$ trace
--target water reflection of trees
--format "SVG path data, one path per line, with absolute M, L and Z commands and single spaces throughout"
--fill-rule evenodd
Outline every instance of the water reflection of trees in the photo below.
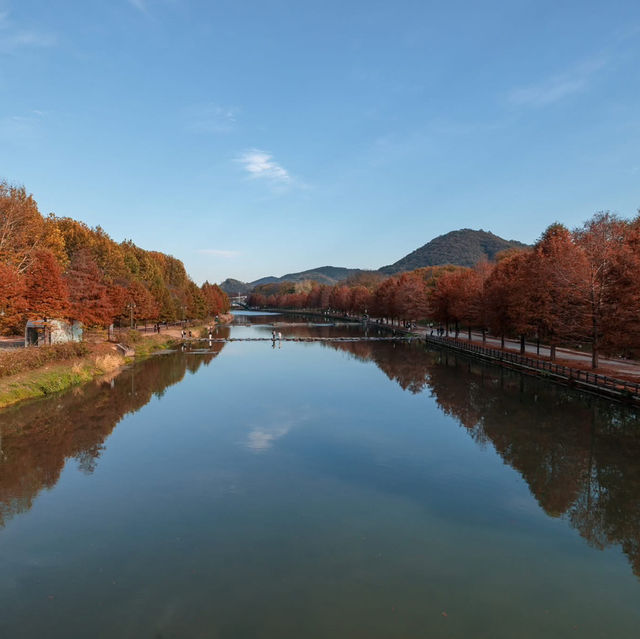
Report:
M 618 544 L 627 556 L 636 575 L 640 577 L 640 416 L 637 410 L 571 391 L 544 381 L 502 369 L 497 369 L 445 352 L 430 351 L 416 345 L 362 342 L 328 344 L 334 348 L 345 351 L 360 359 L 373 361 L 387 376 L 412 393 L 429 389 L 443 411 L 457 419 L 479 444 L 491 443 L 504 461 L 519 472 L 528 484 L 533 495 L 547 514 L 554 517 L 563 516 L 592 546 L 600 548 Z
M 207 366 L 225 345 L 220 343 L 212 345 L 211 349 L 200 355 L 170 355 L 154 357 L 123 372 L 111 380 L 103 380 L 87 384 L 64 394 L 3 411 L 0 415 L 0 527 L 14 515 L 28 511 L 41 490 L 55 486 L 68 459 L 75 459 L 83 472 L 90 473 L 95 469 L 106 439 L 118 423 L 126 414 L 135 412 L 150 401 L 153 396 L 162 396 L 168 387 L 182 380 L 188 370 L 194 374 L 203 364 Z

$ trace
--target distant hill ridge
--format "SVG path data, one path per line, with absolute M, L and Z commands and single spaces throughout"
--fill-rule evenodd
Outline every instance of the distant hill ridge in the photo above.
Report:
M 506 240 L 490 232 L 482 230 L 461 229 L 439 236 L 392 264 L 380 268 L 379 272 L 389 275 L 424 267 L 451 264 L 458 266 L 472 267 L 482 259 L 494 260 L 497 254 L 505 250 L 514 249 L 525 249 L 529 246 L 514 240 Z M 324 266 L 295 273 L 290 273 L 280 277 L 270 276 L 247 283 L 232 279 L 225 280 L 220 286 L 227 294 L 246 294 L 259 285 L 288 281 L 296 282 L 310 280 L 323 284 L 332 285 L 363 272 L 364 270 L 330 266 Z

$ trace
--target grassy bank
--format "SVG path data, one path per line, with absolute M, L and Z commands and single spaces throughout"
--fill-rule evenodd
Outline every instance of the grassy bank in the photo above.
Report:
M 114 375 L 129 361 L 119 352 L 114 344 L 108 343 L 91 344 L 85 343 L 71 343 L 44 347 L 0 351 L 0 409 L 24 400 L 44 397 L 109 374 Z M 157 352 L 174 348 L 180 339 L 180 327 L 174 327 L 162 333 L 145 334 L 133 330 L 122 336 L 122 341 L 135 350 L 135 359 L 143 359 Z M 194 335 L 203 336 L 207 333 L 206 327 L 190 327 Z M 234 318 L 228 314 L 221 323 L 225 323 Z
M 118 354 L 110 344 L 88 345 L 82 344 L 85 355 L 72 357 L 70 351 L 46 352 L 57 347 L 42 347 L 38 349 L 17 350 L 1 354 L 0 365 L 7 354 L 14 363 L 14 369 L 23 369 L 11 374 L 0 375 L 0 409 L 23 400 L 43 397 L 89 381 L 97 377 L 116 371 L 127 362 L 125 358 Z M 21 355 L 25 358 L 22 366 L 14 361 Z M 31 351 L 42 351 L 37 358 L 31 355 Z M 37 367 L 33 366 L 34 360 L 43 362 Z M 0 368 L 5 374 L 8 368 Z
M 81 343 L 56 346 L 24 349 L 16 349 L 0 353 L 0 409 L 24 400 L 40 398 L 65 390 L 103 376 L 117 374 L 121 368 L 131 360 L 125 358 L 112 343 L 89 344 Z M 148 357 L 155 352 L 172 348 L 175 343 L 175 338 L 162 335 L 141 336 L 133 345 L 136 359 Z

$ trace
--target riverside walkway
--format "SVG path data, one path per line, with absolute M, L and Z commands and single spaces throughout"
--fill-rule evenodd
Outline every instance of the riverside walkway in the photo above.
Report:
M 581 390 L 625 402 L 640 405 L 640 382 L 613 377 L 609 375 L 570 366 L 499 349 L 490 348 L 454 338 L 440 337 L 428 335 L 425 339 L 427 343 L 474 356 L 485 361 L 497 364 L 504 367 L 511 368 Z
M 451 334 L 444 339 L 455 340 L 460 343 L 509 352 L 516 353 L 520 355 L 532 355 L 545 358 L 549 361 L 551 349 L 548 345 L 525 342 L 524 354 L 520 352 L 520 342 L 516 340 L 505 338 L 505 348 L 501 349 L 501 339 L 487 335 L 483 343 L 481 332 L 471 332 L 472 340 L 468 341 L 468 334 L 460 332 L 457 337 Z M 612 375 L 619 374 L 636 378 L 640 381 L 640 362 L 618 358 L 599 357 L 599 370 L 610 372 Z M 591 353 L 562 347 L 556 347 L 556 361 L 573 363 L 590 369 L 591 365 Z M 420 327 L 412 331 L 422 337 L 437 337 L 430 335 L 431 329 Z

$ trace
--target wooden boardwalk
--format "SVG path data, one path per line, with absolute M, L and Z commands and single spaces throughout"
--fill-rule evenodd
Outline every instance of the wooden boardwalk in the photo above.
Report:
M 506 367 L 511 368 L 581 390 L 631 404 L 640 405 L 640 383 L 614 378 L 587 370 L 570 367 L 545 360 L 528 357 L 506 351 L 484 347 L 453 338 L 430 336 L 425 336 L 425 341 L 430 345 L 442 347 L 467 354 Z

